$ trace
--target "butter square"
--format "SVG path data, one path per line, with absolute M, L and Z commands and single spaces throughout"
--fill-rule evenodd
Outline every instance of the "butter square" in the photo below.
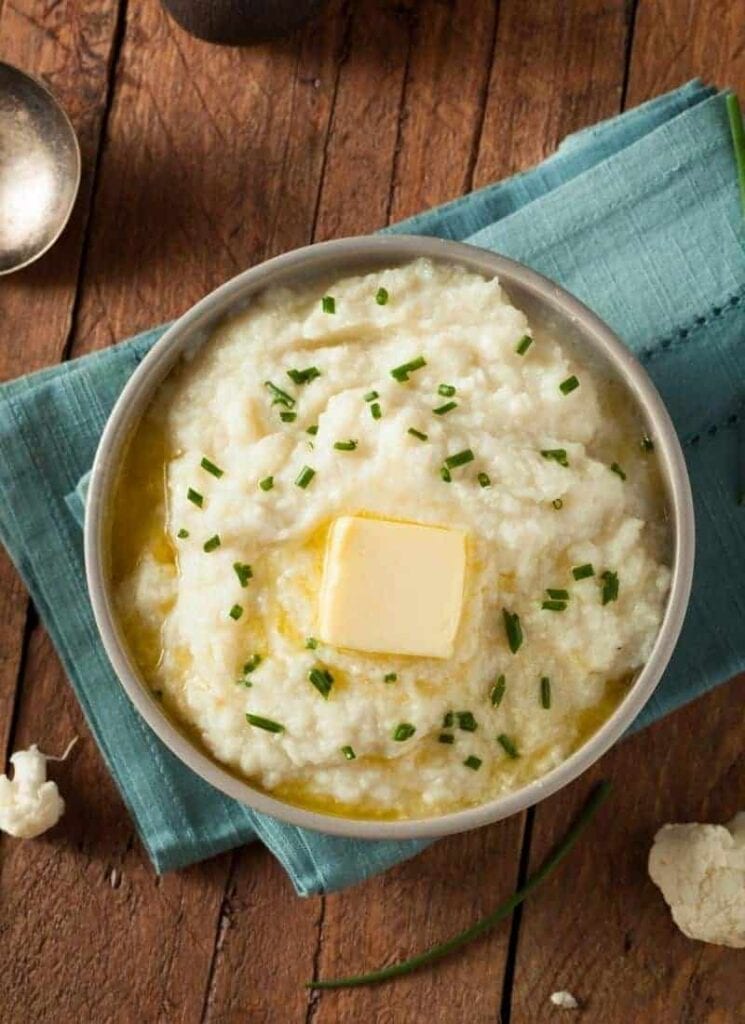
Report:
M 460 529 L 345 515 L 332 524 L 327 544 L 320 601 L 320 637 L 323 642 L 339 647 L 368 652 L 447 658 L 451 656 L 461 614 L 466 566 L 466 534 Z

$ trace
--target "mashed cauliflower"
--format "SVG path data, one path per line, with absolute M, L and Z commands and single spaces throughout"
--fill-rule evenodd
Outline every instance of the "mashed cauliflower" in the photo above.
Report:
M 533 334 L 525 315 L 509 303 L 499 284 L 458 268 L 420 260 L 401 267 L 306 289 L 269 291 L 216 331 L 208 343 L 171 373 L 135 434 L 118 484 L 112 520 L 112 568 L 121 623 L 142 673 L 166 707 L 217 760 L 278 797 L 321 809 L 378 817 L 414 817 L 482 802 L 550 771 L 586 740 L 613 710 L 649 653 L 662 619 L 670 578 L 655 458 L 641 443 L 642 428 L 619 387 L 597 375 L 557 339 Z M 461 616 L 451 659 L 369 654 L 333 648 L 317 640 L 320 590 L 327 531 L 337 517 L 351 514 L 458 527 L 468 532 L 468 561 Z M 442 478 L 447 455 L 470 448 L 476 458 Z M 326 698 L 308 679 L 313 668 L 328 672 L 334 683 Z M 516 616 L 523 643 L 512 651 L 503 612 Z M 425 364 L 399 382 L 389 371 L 422 356 Z M 402 721 L 416 730 L 404 740 L 393 738 Z M 306 487 L 296 484 L 306 466 L 315 471 Z M 334 443 L 354 439 L 354 450 L 337 450 Z

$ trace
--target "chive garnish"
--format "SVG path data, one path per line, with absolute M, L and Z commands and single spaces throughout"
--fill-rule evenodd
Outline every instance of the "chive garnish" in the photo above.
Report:
M 433 409 L 433 413 L 439 416 L 445 415 L 450 411 L 458 407 L 458 403 L 454 401 L 450 401 L 438 407 Z
M 505 752 L 511 759 L 515 759 L 519 756 L 517 748 L 515 744 L 510 737 L 503 733 L 497 737 L 498 744 L 499 743 Z
M 284 410 L 280 412 L 280 420 L 287 423 L 296 421 L 297 414 L 293 411 Z
M 298 386 L 306 384 L 321 376 L 321 371 L 314 365 L 303 370 L 293 369 L 286 371 L 291 380 Z
M 560 601 L 568 601 L 570 595 L 566 589 L 547 588 L 546 593 L 548 594 L 549 598 Z
M 241 605 L 237 604 L 234 604 L 229 611 L 229 617 L 235 621 L 238 621 L 241 617 L 243 613 L 243 609 Z
M 308 674 L 308 679 L 324 698 L 327 700 L 333 685 L 333 677 L 327 669 L 320 667 L 313 667 Z
M 316 471 L 312 468 L 308 466 L 304 466 L 295 480 L 295 484 L 301 488 L 306 489 L 315 475 Z
M 440 733 L 438 736 L 438 742 L 445 744 L 453 744 L 455 739 L 453 735 L 448 733 Z
M 323 312 L 329 314 L 333 314 L 336 312 L 335 297 L 328 295 L 322 297 L 321 304 Z
M 381 407 L 378 402 L 373 402 L 370 406 L 371 415 L 374 420 L 379 420 L 382 415 Z
M 261 662 L 262 658 L 258 653 L 254 653 L 243 666 L 243 674 L 251 674 L 258 666 Z
M 494 910 L 469 928 L 415 956 L 364 974 L 325 980 L 314 980 L 306 984 L 309 989 L 323 989 L 350 988 L 383 982 L 408 974 L 439 960 L 489 931 L 497 924 L 507 917 L 547 878 L 551 875 L 572 850 L 594 816 L 611 791 L 611 783 L 604 781 L 596 786 L 587 802 L 562 841 L 527 882 Z
M 572 574 L 575 580 L 580 580 L 594 576 L 594 569 L 591 563 L 587 563 L 572 568 Z
M 444 461 L 447 468 L 450 469 L 456 468 L 467 464 L 476 459 L 471 449 L 466 449 L 451 456 L 446 457 Z
M 259 488 L 266 492 L 273 488 L 274 484 L 273 476 L 269 476 L 264 478 L 259 482 Z
M 517 354 L 524 355 L 527 351 L 533 342 L 532 337 L 526 334 L 520 340 L 517 345 L 515 350 Z
M 551 683 L 549 677 L 542 677 L 540 683 L 540 701 L 543 709 L 550 709 L 551 705 Z
M 416 730 L 415 726 L 409 723 L 400 723 L 395 728 L 392 735 L 393 740 L 397 742 L 401 742 L 410 738 L 415 734 Z
M 428 435 L 422 432 L 415 428 L 412 427 L 407 430 L 408 434 L 409 434 L 423 442 L 428 440 Z
M 285 727 L 277 722 L 262 716 L 246 713 L 246 719 L 250 725 L 257 727 L 269 732 L 276 733 L 281 733 L 285 731 Z
M 286 392 L 272 383 L 273 382 L 266 380 L 264 385 L 269 391 L 272 396 L 272 405 L 279 405 L 291 410 L 296 403 L 294 398 Z
M 420 369 L 427 365 L 424 356 L 420 356 L 391 370 L 390 373 L 393 378 L 400 383 L 407 382 L 411 373 Z
M 503 699 L 506 688 L 506 678 L 503 674 L 498 677 L 491 690 L 490 696 L 490 700 L 493 707 L 499 707 Z
M 543 610 L 548 610 L 556 612 L 561 612 L 567 609 L 567 604 L 565 601 L 557 600 L 547 600 L 542 602 L 541 606 Z
M 472 770 L 477 770 L 481 767 L 482 763 L 481 759 L 473 755 L 469 755 L 463 762 L 464 766 Z
M 569 465 L 566 449 L 554 449 L 552 450 L 541 450 L 541 454 L 544 458 L 555 461 L 560 465 L 567 468 Z
M 469 732 L 473 732 L 477 730 L 478 726 L 476 721 L 472 712 L 468 711 L 454 712 L 454 716 L 460 729 Z
M 551 501 L 552 507 L 556 510 L 560 510 L 563 506 L 563 501 L 560 497 Z
M 314 424 L 306 428 L 306 433 L 312 436 L 316 436 L 318 433 L 318 428 L 319 430 L 318 424 Z
M 224 471 L 213 462 L 206 457 L 203 457 L 200 464 L 202 468 L 217 478 L 224 476 Z
M 358 445 L 358 441 L 354 439 L 348 439 L 350 440 L 336 442 L 333 446 L 335 450 L 342 451 L 354 451 Z
M 250 564 L 237 562 L 233 564 L 233 568 L 238 578 L 240 585 L 245 588 L 248 584 L 248 581 L 252 578 L 253 574 L 252 568 Z
M 559 388 L 563 395 L 567 395 L 579 387 L 579 381 L 576 376 L 573 375 L 560 383 Z
M 396 682 L 398 677 L 396 672 L 389 672 L 384 675 L 384 682 L 389 683 Z
M 356 754 L 351 746 L 348 745 L 341 748 L 341 752 L 346 760 L 350 761 L 356 759 Z
M 455 386 L 443 383 L 438 386 L 438 394 L 444 397 L 452 397 L 456 394 L 456 390 Z
M 187 492 L 187 499 L 199 508 L 203 507 L 204 500 L 203 495 L 192 488 L 189 488 Z
M 180 528 L 176 536 L 180 539 L 185 539 L 189 537 L 189 531 L 184 528 Z
M 313 637 L 307 637 L 305 643 L 306 649 L 316 650 L 318 646 L 318 640 Z
M 602 604 L 605 605 L 613 601 L 617 600 L 619 591 L 619 581 L 617 573 L 607 570 L 602 573 L 600 577 L 603 581 L 602 594 Z
M 513 654 L 517 652 L 523 643 L 523 633 L 518 613 L 511 613 L 507 609 L 503 609 L 503 619 L 509 647 Z
M 447 711 L 443 718 L 443 728 L 452 728 L 454 724 L 454 713 L 451 711 Z
M 215 534 L 206 541 L 203 546 L 203 550 L 208 553 L 216 549 L 221 546 L 221 541 L 219 535 Z
M 491 485 L 491 480 L 487 473 L 483 472 L 479 472 L 477 478 L 479 483 L 482 488 L 485 488 Z
M 745 129 L 739 100 L 736 94 L 730 93 L 725 97 L 737 171 L 737 176 L 742 214 L 745 219 Z
M 449 483 L 453 480 L 450 471 L 446 466 L 442 466 L 439 471 L 440 476 L 443 481 Z
M 621 478 L 622 481 L 626 481 L 627 477 L 621 466 L 617 462 L 613 462 L 610 466 L 610 470 Z
M 642 451 L 646 452 L 650 452 L 654 450 L 654 443 L 651 437 L 644 435 L 641 439 L 640 443 L 640 447 Z
M 385 288 L 381 286 L 377 291 L 375 296 L 375 300 L 377 304 L 382 306 L 387 304 L 389 297 L 389 293 Z
M 364 395 L 364 401 L 368 403 L 374 401 L 380 397 L 378 392 L 376 390 L 372 390 Z

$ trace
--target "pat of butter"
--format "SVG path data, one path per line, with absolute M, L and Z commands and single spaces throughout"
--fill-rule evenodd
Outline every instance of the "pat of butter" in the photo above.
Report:
M 338 518 L 331 527 L 327 546 L 320 603 L 320 637 L 325 643 L 361 651 L 446 658 L 451 656 L 461 613 L 466 565 L 466 538 L 463 530 L 353 516 Z

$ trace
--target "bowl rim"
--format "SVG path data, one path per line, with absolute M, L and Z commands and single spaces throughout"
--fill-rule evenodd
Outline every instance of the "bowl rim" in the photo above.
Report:
M 392 234 L 346 238 L 301 247 L 263 262 L 235 276 L 195 304 L 166 330 L 133 373 L 112 409 L 97 448 L 87 496 L 84 536 L 86 577 L 97 628 L 115 673 L 134 707 L 162 742 L 190 769 L 219 790 L 255 811 L 292 825 L 343 837 L 369 839 L 427 839 L 465 831 L 503 819 L 527 808 L 569 784 L 600 758 L 622 735 L 652 695 L 671 656 L 683 625 L 692 583 L 695 539 L 692 495 L 682 448 L 667 409 L 643 367 L 615 334 L 596 314 L 559 285 L 517 261 L 475 246 L 431 237 Z M 341 276 L 346 259 L 361 262 L 367 257 L 371 265 L 400 263 L 422 257 L 458 264 L 503 279 L 508 291 L 510 280 L 526 288 L 556 312 L 571 319 L 632 392 L 653 438 L 667 497 L 672 544 L 671 582 L 665 613 L 650 654 L 624 699 L 598 730 L 571 755 L 546 774 L 521 787 L 478 805 L 428 817 L 388 820 L 349 817 L 302 808 L 258 790 L 202 751 L 170 720 L 140 680 L 119 636 L 109 596 L 102 555 L 107 498 L 128 426 L 142 411 L 133 412 L 143 390 L 149 397 L 179 352 L 194 344 L 189 334 L 231 313 L 240 299 L 271 285 L 278 273 L 301 273 L 331 262 Z

